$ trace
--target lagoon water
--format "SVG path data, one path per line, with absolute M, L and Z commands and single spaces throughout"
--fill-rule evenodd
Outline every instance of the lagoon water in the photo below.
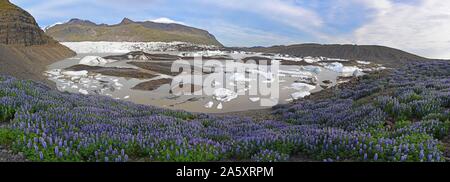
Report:
M 279 76 L 279 98 L 271 98 L 262 94 L 254 95 L 249 95 L 248 88 L 247 79 L 241 75 L 233 74 L 226 74 L 227 78 L 237 82 L 216 81 L 217 90 L 215 96 L 209 95 L 185 95 L 177 96 L 170 92 L 171 88 L 170 84 L 163 84 L 158 89 L 150 91 L 146 91 L 131 89 L 136 85 L 143 82 L 165 78 L 171 78 L 171 76 L 160 74 L 158 77 L 150 79 L 141 79 L 107 76 L 99 74 L 75 75 L 68 75 L 63 74 L 65 68 L 79 64 L 80 60 L 87 56 L 102 56 L 116 55 L 113 53 L 88 53 L 86 54 L 79 54 L 72 58 L 66 59 L 48 66 L 48 71 L 46 74 L 50 80 L 55 82 L 59 90 L 83 94 L 95 94 L 107 96 L 117 99 L 143 104 L 178 110 L 183 110 L 192 112 L 213 113 L 222 113 L 262 109 L 270 107 L 260 105 L 261 99 L 269 99 L 280 104 L 284 104 L 290 102 L 294 99 L 299 99 L 312 93 L 321 91 L 324 84 L 322 81 L 328 80 L 332 82 L 326 86 L 330 87 L 336 85 L 338 77 L 344 74 L 316 65 L 305 68 L 305 67 L 293 65 L 280 65 L 279 72 L 270 74 L 273 76 Z M 138 68 L 126 62 L 137 60 L 125 60 L 105 64 L 104 67 Z M 238 52 L 223 52 L 228 56 L 234 59 L 241 59 L 245 57 L 261 55 Z M 306 77 L 317 78 L 317 84 L 313 85 L 299 82 L 300 77 Z M 220 87 L 231 88 L 237 84 L 247 85 L 244 89 L 232 91 L 225 89 L 219 89 Z M 150 52 L 153 53 L 181 55 L 178 52 Z M 267 76 L 267 73 L 260 73 L 259 75 Z M 208 75 L 203 75 L 205 79 Z

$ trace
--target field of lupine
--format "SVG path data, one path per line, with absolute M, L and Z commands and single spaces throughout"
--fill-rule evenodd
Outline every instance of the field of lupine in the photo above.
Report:
M 152 161 L 288 161 L 290 157 L 300 155 L 323 161 L 410 161 L 441 162 L 445 161 L 442 142 L 438 141 L 449 133 L 450 99 L 450 62 L 441 61 L 429 62 L 414 62 L 401 69 L 394 70 L 388 75 L 380 77 L 364 76 L 357 85 L 333 90 L 334 95 L 326 99 L 306 100 L 275 108 L 273 115 L 279 119 L 262 121 L 241 117 L 219 117 L 211 115 L 168 110 L 121 101 L 101 96 L 87 96 L 60 92 L 41 84 L 30 81 L 23 81 L 7 76 L 0 77 L 0 122 L 12 122 L 8 126 L 0 130 L 0 144 L 9 146 L 16 152 L 21 152 L 31 161 L 89 161 L 93 162 Z

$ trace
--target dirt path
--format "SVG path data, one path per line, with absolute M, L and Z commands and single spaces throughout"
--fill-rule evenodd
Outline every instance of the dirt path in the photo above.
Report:
M 0 145 L 0 162 L 23 162 L 27 161 L 23 155 L 22 153 L 16 154 L 12 153 L 14 152 L 8 148 L 4 146 Z M 0 122 L 0 128 L 3 128 L 7 126 L 8 124 L 8 122 Z
M 14 154 L 13 151 L 6 148 L 2 146 L 0 146 L 0 162 L 23 162 L 28 161 L 24 158 L 23 154 Z

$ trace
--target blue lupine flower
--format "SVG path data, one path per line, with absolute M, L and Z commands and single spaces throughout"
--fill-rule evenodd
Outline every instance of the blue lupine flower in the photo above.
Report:
M 44 156 L 41 150 L 39 153 L 40 160 L 43 161 L 44 160 Z
M 425 155 L 423 150 L 421 150 L 419 155 L 419 159 L 422 160 L 424 159 Z
M 59 149 L 57 145 L 54 149 L 55 156 L 56 155 L 60 154 L 59 153 Z
M 431 161 L 441 161 L 443 156 L 438 138 L 447 132 L 441 117 L 448 117 L 450 80 L 448 70 L 450 62 L 432 61 L 424 63 L 411 61 L 403 68 L 394 69 L 387 75 L 377 79 L 363 80 L 349 88 L 337 88 L 330 97 L 311 100 L 306 99 L 274 108 L 274 120 L 263 121 L 235 116 L 219 117 L 207 114 L 194 114 L 119 101 L 104 97 L 63 94 L 37 83 L 17 80 L 11 77 L 0 76 L 0 116 L 9 108 L 14 109 L 14 122 L 7 128 L 22 132 L 24 137 L 16 140 L 14 144 L 19 150 L 27 150 L 35 156 L 51 155 L 46 148 L 58 147 L 55 155 L 66 160 L 99 161 L 110 158 L 114 161 L 122 159 L 127 162 L 128 157 L 124 151 L 145 152 L 150 160 L 161 161 L 199 160 L 204 161 L 215 161 L 236 159 L 262 161 L 277 161 L 286 159 L 290 156 L 283 153 L 306 153 L 317 154 L 329 161 L 342 159 L 355 160 L 363 159 L 370 160 L 373 154 L 373 161 L 404 161 L 408 160 Z M 402 127 L 396 126 L 389 130 L 382 127 L 388 119 L 398 120 L 405 117 L 419 120 Z M 377 95 L 386 87 L 394 92 L 374 98 L 370 104 L 356 102 L 361 98 Z M 410 140 L 412 135 L 416 140 Z

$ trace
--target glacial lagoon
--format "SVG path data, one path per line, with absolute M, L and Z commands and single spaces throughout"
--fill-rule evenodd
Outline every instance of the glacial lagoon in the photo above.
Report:
M 136 65 L 144 64 L 157 65 L 161 62 L 170 63 L 170 62 L 142 57 L 129 56 L 119 60 L 106 59 L 103 57 L 126 56 L 121 52 L 113 53 L 80 53 L 74 57 L 57 62 L 49 66 L 45 74 L 49 79 L 55 82 L 59 90 L 73 93 L 102 95 L 120 100 L 178 110 L 207 113 L 223 113 L 253 110 L 269 108 L 271 106 L 260 106 L 261 99 L 268 99 L 279 104 L 285 104 L 306 97 L 312 93 L 333 87 L 337 84 L 348 81 L 354 77 L 359 76 L 376 69 L 384 69 L 379 65 L 374 65 L 366 61 L 347 60 L 316 57 L 297 58 L 286 55 L 280 55 L 231 51 L 204 51 L 188 52 L 166 51 L 147 51 L 148 55 L 165 55 L 180 56 L 180 59 L 197 56 L 202 56 L 219 59 L 215 61 L 225 62 L 225 58 L 232 60 L 244 60 L 248 58 L 262 58 L 277 61 L 281 64 L 277 73 L 256 71 L 257 76 L 272 77 L 264 83 L 279 84 L 279 98 L 263 95 L 254 95 L 249 93 L 251 80 L 248 75 L 237 73 L 225 73 L 225 79 L 214 81 L 215 89 L 212 94 L 194 95 L 185 90 L 175 90 L 168 81 L 178 75 L 171 75 L 159 70 L 146 70 Z M 137 74 L 147 73 L 155 76 L 151 78 L 130 78 L 133 77 L 143 77 L 138 75 L 128 76 L 122 76 L 114 74 L 103 74 L 86 70 L 68 71 L 67 68 L 79 65 L 92 66 L 88 68 L 106 68 L 140 70 Z M 147 83 L 146 87 L 151 87 L 151 90 L 136 89 L 137 85 Z M 193 91 L 201 90 L 202 86 L 191 85 Z M 206 79 L 210 74 L 199 73 Z M 279 81 L 275 83 L 273 79 L 276 75 Z M 352 61 L 351 66 L 347 66 L 350 61 Z M 194 62 L 187 58 L 187 62 Z M 282 64 L 287 61 L 291 64 Z M 240 84 L 239 89 L 235 88 Z M 153 83 L 157 85 L 147 85 Z

